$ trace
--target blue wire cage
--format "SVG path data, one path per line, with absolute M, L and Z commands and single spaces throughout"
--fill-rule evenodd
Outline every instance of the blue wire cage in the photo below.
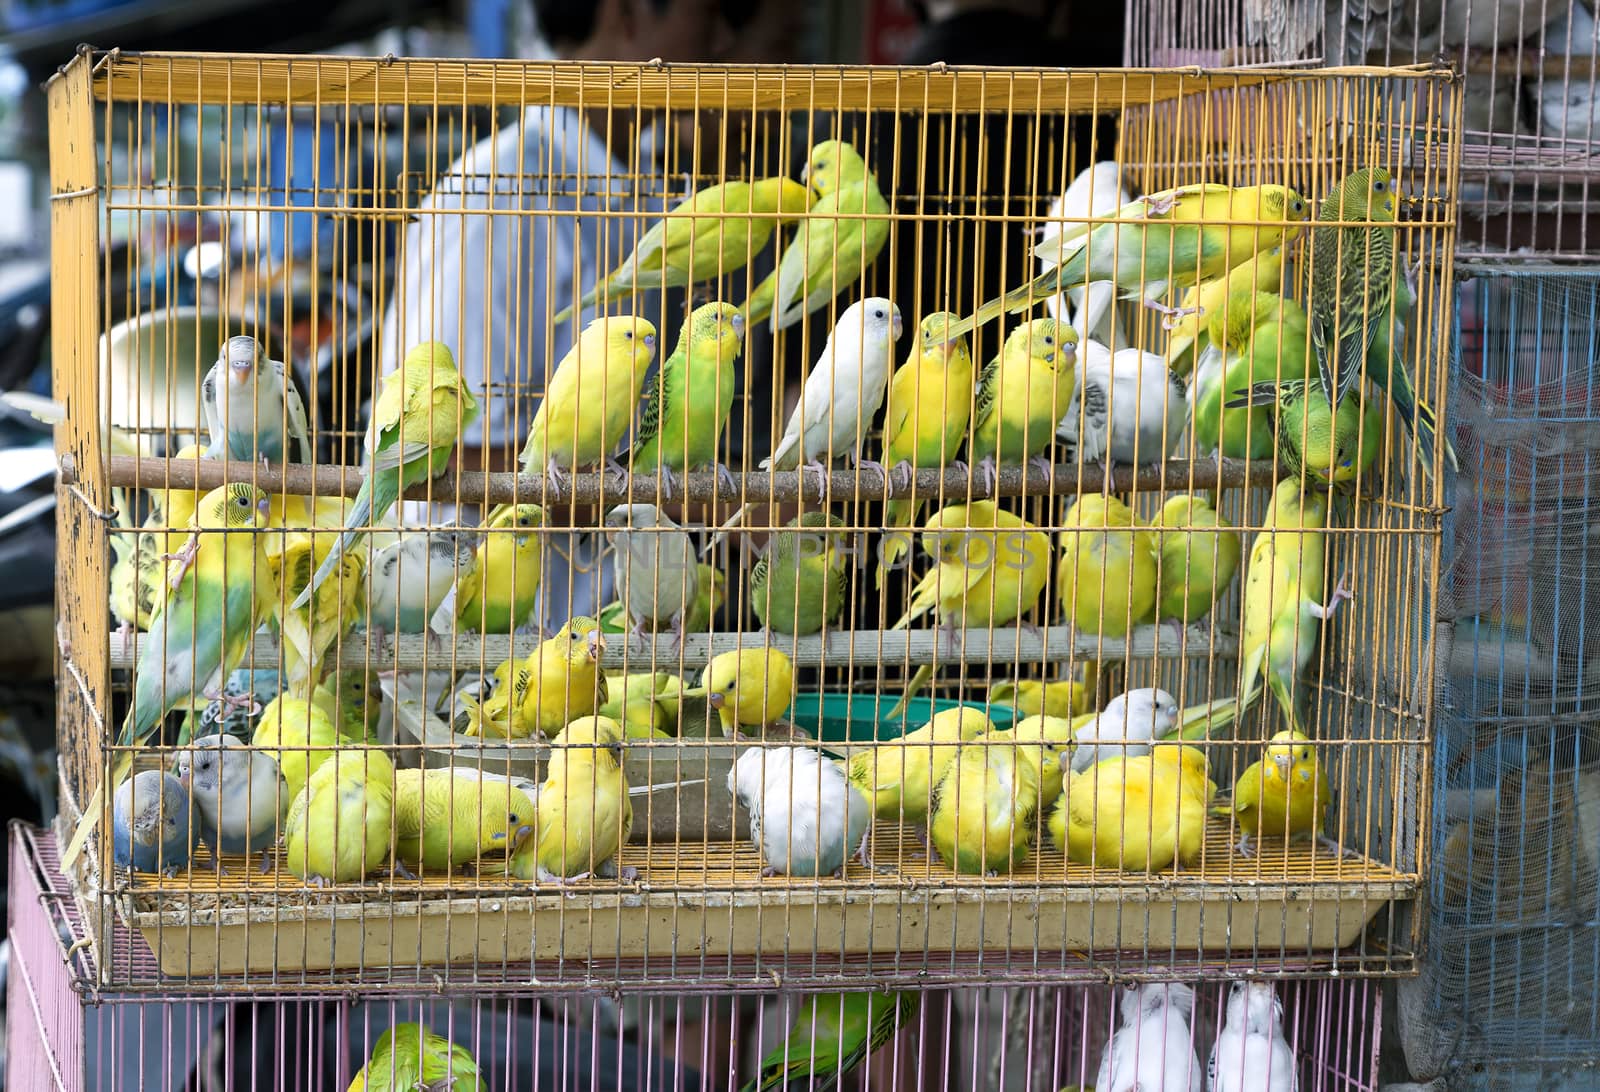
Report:
M 1575 1087 L 1593 1087 L 1600 1050 L 1600 1014 L 1595 1003 L 1600 973 L 1600 676 L 1600 524 L 1594 513 L 1600 485 L 1600 272 L 1559 267 L 1469 269 L 1460 285 L 1450 417 L 1462 469 L 1453 486 L 1442 573 L 1433 843 L 1424 1015 L 1403 1030 L 1415 1078 L 1452 1072 L 1465 1087 L 1562 1088 L 1562 1072 L 1577 1072 Z

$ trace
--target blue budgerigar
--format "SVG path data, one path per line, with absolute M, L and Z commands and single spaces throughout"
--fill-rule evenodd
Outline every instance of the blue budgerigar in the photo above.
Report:
M 159 770 L 144 770 L 120 784 L 113 797 L 113 860 L 117 865 L 145 872 L 173 873 L 188 866 L 196 831 L 190 820 L 188 797 L 178 779 Z

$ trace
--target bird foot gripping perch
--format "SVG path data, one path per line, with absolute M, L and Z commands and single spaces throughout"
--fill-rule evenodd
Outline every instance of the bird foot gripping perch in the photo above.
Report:
M 183 577 L 196 558 L 199 548 L 198 534 L 191 533 L 180 548 L 174 553 L 161 555 L 163 560 L 180 562 L 178 566 L 171 576 L 169 583 L 170 588 L 175 591 L 181 583 Z

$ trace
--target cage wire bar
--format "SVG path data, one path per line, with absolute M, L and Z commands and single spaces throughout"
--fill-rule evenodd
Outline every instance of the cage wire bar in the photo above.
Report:
M 180 989 L 163 998 L 100 989 L 93 968 L 87 933 L 49 834 L 16 823 L 9 836 L 15 890 L 10 925 L 16 947 L 9 982 L 8 1077 L 11 1085 L 68 1091 L 131 1088 L 237 1089 L 241 1092 L 295 1092 L 346 1087 L 369 1061 L 380 1081 L 391 1073 L 376 1048 L 390 1028 L 419 1023 L 460 1050 L 460 1085 L 488 1091 L 537 1088 L 657 1090 L 739 1086 L 756 1078 L 768 1056 L 791 1039 L 792 1029 L 811 1003 L 841 996 L 773 991 L 684 995 L 467 996 L 450 999 L 428 992 L 374 999 L 352 994 L 306 996 L 265 991 L 248 1000 Z M 1120 1020 L 1118 990 L 1104 986 L 934 989 L 892 993 L 849 993 L 847 1002 L 893 1011 L 883 1043 L 864 1057 L 835 1061 L 837 1043 L 819 1033 L 801 1056 L 819 1082 L 834 1075 L 868 1089 L 1055 1089 L 1092 1082 Z M 1357 1092 L 1375 1090 L 1381 990 L 1372 980 L 1289 979 L 1267 985 L 1282 1008 L 1275 1028 L 1290 1059 L 1295 1082 L 1271 1088 Z M 1195 982 L 1192 1016 L 1168 1015 L 1178 1036 L 1174 1059 L 1192 1050 L 1196 1067 L 1206 1066 L 1228 1023 L 1232 983 Z
M 1591 0 L 1140 0 L 1129 0 L 1125 25 L 1125 64 L 1166 66 L 1404 64 L 1437 60 L 1452 65 L 1463 77 L 1459 254 L 1463 257 L 1535 257 L 1570 262 L 1595 256 L 1600 240 L 1593 204 L 1600 179 L 1600 115 L 1595 58 L 1600 52 L 1600 36 Z
M 1599 427 L 1595 382 L 1600 276 L 1559 266 L 1471 266 L 1462 279 L 1451 417 L 1463 464 L 1446 530 L 1446 567 L 1441 589 L 1441 689 L 1434 800 L 1435 873 L 1431 878 L 1428 956 L 1422 977 L 1408 986 L 1420 1003 L 1400 1008 L 1406 1059 L 1419 1080 L 1447 1074 L 1464 1087 L 1558 1087 L 1591 1081 L 1600 1035 L 1592 999 L 1600 946 L 1596 925 L 1600 869 L 1600 781 L 1596 781 L 1595 698 L 1590 640 L 1597 561 L 1590 514 Z
M 626 986 L 647 992 L 920 984 L 1011 983 L 1409 971 L 1417 926 L 1390 909 L 1418 894 L 1428 859 L 1434 622 L 1445 450 L 1406 429 L 1397 403 L 1358 379 L 1341 400 L 1339 435 L 1320 444 L 1288 412 L 1234 410 L 1210 444 L 1189 427 L 1184 373 L 1304 378 L 1316 398 L 1316 364 L 1255 332 L 1301 307 L 1319 254 L 1352 267 L 1327 320 L 1362 312 L 1428 404 L 1445 412 L 1459 81 L 1438 68 L 1220 72 L 696 67 L 111 53 L 81 55 L 51 83 L 52 154 L 60 456 L 63 842 L 105 990 L 333 993 L 459 984 L 526 994 Z M 1260 251 L 1257 286 L 1281 293 L 1213 307 L 1250 323 L 1181 367 L 1164 330 L 1186 316 L 1119 304 L 1103 350 L 1043 318 L 976 325 L 963 379 L 952 319 L 917 334 L 931 312 L 965 315 L 1036 274 L 1029 237 L 1079 226 L 1097 240 L 1136 239 L 1132 296 L 1217 275 Z M 952 393 L 900 412 L 956 434 L 902 466 L 887 454 L 876 411 L 909 403 L 887 373 L 929 356 Z M 589 279 L 554 267 L 558 238 L 587 266 L 615 269 L 665 212 L 689 242 L 621 268 L 608 321 L 577 337 Z M 368 404 L 407 458 L 431 457 L 390 513 L 356 511 L 364 454 Z M 1271 768 L 1313 787 L 1308 819 L 1245 822 L 1207 811 Z M 1084 167 L 1114 157 L 1142 201 L 1122 216 L 1049 208 Z M 191 308 L 153 274 L 178 267 L 172 240 L 213 235 L 228 259 Z M 1240 688 L 1254 616 L 1296 618 L 1287 650 L 1263 655 L 1286 697 Z M 1394 284 L 1416 300 L 1378 315 L 1356 282 L 1392 229 Z M 644 436 L 612 467 L 641 397 L 661 400 L 657 453 L 677 474 L 643 471 Z M 1222 243 L 1152 259 L 1173 206 Z M 719 357 L 654 369 L 692 311 Z M 1121 119 L 1117 148 L 1086 142 L 1062 122 L 1075 112 Z M 1233 541 L 1240 575 L 1199 577 L 1182 559 Z M 1355 212 L 1310 222 L 1343 178 L 1354 182 Z M 898 526 L 929 529 L 892 565 L 882 542 Z M 809 321 L 786 302 L 796 267 L 812 276 Z M 802 453 L 769 470 L 793 410 Z M 294 601 L 319 561 L 334 572 L 303 611 Z M 1265 576 L 1275 563 L 1304 569 L 1298 595 Z M 1292 713 L 1309 738 L 1266 751 Z M 1145 740 L 1180 725 L 1199 749 Z M 371 540 L 331 555 L 345 523 Z M 1152 439 L 1127 414 L 1155 403 Z M 690 217 L 677 202 L 719 184 Z

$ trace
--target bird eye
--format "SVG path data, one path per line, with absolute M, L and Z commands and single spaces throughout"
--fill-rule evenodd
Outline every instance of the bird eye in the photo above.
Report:
M 873 312 L 875 317 L 881 319 L 884 317 L 884 313 L 882 309 L 877 309 Z
M 1044 345 L 1053 345 L 1054 341 L 1053 337 L 1049 335 L 1046 335 L 1043 340 Z
M 624 333 L 625 339 L 633 339 L 633 331 L 629 330 Z

